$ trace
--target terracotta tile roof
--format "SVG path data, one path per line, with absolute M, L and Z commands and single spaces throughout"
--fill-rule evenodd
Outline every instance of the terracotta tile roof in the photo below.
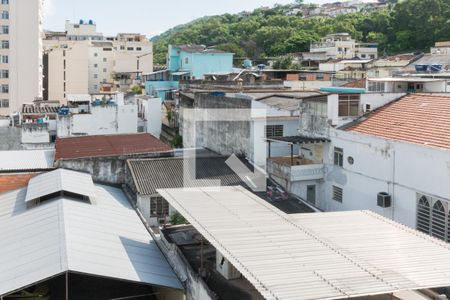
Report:
M 171 147 L 149 134 L 143 134 L 104 135 L 63 138 L 57 139 L 55 145 L 56 150 L 55 161 L 62 159 L 71 159 L 91 157 L 105 157 L 149 153 L 170 151 Z
M 450 150 L 450 96 L 423 94 L 412 94 L 403 97 L 384 106 L 370 113 L 367 117 L 356 124 L 344 129 L 348 131 L 362 133 L 388 139 L 441 148 Z
M 0 175 L 0 193 L 3 193 L 21 188 L 27 186 L 28 183 L 31 178 L 39 174 L 37 173 L 30 173 L 28 174 L 24 174 L 4 175 Z

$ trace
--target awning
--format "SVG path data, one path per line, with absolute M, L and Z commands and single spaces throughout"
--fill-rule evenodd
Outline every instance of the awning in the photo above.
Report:
M 285 137 L 280 137 L 266 138 L 266 141 L 290 144 L 304 144 L 317 143 L 321 143 L 330 142 L 330 140 L 326 138 L 321 137 L 317 137 L 297 136 L 289 136 Z
M 190 74 L 190 72 L 172 72 L 174 73 L 170 73 L 175 76 L 180 76 L 188 74 Z
M 264 298 L 269 300 L 320 299 L 339 299 L 352 297 L 388 294 L 400 291 L 450 286 L 450 245 L 442 241 L 401 225 L 371 212 L 365 211 L 353 211 L 330 213 L 297 214 L 289 215 L 282 212 L 267 202 L 241 187 L 218 187 L 214 188 L 157 190 L 160 194 L 180 213 L 257 289 Z

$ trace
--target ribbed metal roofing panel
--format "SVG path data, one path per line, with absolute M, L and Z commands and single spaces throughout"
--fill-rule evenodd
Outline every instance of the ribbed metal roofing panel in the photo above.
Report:
M 266 299 L 334 299 L 391 293 L 396 291 L 446 286 L 450 286 L 450 245 L 386 219 L 373 213 L 362 211 L 287 215 L 241 187 L 220 187 L 222 188 L 176 189 L 157 190 L 176 209 L 220 252 L 245 276 Z
M 91 175 L 83 173 L 62 169 L 58 169 L 53 171 L 39 175 L 31 179 L 29 182 L 27 190 L 26 201 L 30 201 L 61 191 L 71 192 L 91 198 L 91 199 L 95 197 L 95 190 Z
M 23 150 L 21 151 L 0 151 L 0 172 L 10 172 L 28 170 L 43 170 L 52 169 L 54 160 L 55 150 Z
M 148 159 L 136 159 L 127 161 L 129 168 L 134 179 L 138 192 L 142 195 L 151 195 L 156 194 L 156 189 L 165 188 L 179 188 L 184 186 L 184 181 L 183 177 L 184 171 L 184 158 L 176 157 L 178 158 Z M 245 185 L 238 175 L 225 163 L 227 159 L 226 157 L 200 157 L 195 160 L 196 178 L 204 180 L 220 180 L 222 185 Z M 193 166 L 194 158 L 187 158 L 187 165 Z M 252 168 L 248 163 L 247 167 Z
M 26 189 L 23 189 L 0 195 L 0 296 L 20 288 L 68 271 L 173 288 L 182 289 L 181 284 L 138 216 L 121 191 L 111 187 L 95 185 L 95 205 L 62 198 L 53 200 L 28 209 L 25 201 Z

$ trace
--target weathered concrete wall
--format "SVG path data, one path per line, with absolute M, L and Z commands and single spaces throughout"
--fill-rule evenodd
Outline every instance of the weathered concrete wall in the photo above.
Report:
M 251 119 L 250 111 L 251 105 L 251 100 L 225 96 L 215 96 L 209 93 L 196 94 L 194 107 L 201 109 L 248 109 L 248 115 L 242 116 L 250 121 L 203 121 L 191 120 L 183 117 L 187 115 L 183 113 L 182 129 L 188 128 L 189 136 L 183 136 L 183 142 L 185 147 L 202 147 L 210 149 L 223 155 L 237 154 L 248 156 L 251 143 L 250 141 Z M 194 137 L 194 125 L 195 127 L 195 140 Z M 184 134 L 184 130 L 180 131 Z
M 109 184 L 119 184 L 121 185 L 129 182 L 130 178 L 127 179 L 126 166 L 126 160 L 130 158 L 145 158 L 166 157 L 172 154 L 148 153 L 144 154 L 129 156 L 103 157 L 96 157 L 76 159 L 60 160 L 56 162 L 56 167 L 64 168 L 77 171 L 90 173 L 94 181 Z
M 21 141 L 21 128 L 13 127 L 1 127 L 0 130 L 0 149 L 1 151 L 10 150 L 22 150 Z

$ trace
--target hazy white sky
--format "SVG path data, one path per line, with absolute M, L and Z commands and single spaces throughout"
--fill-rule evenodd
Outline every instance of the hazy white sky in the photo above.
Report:
M 294 0 L 124 0 L 44 0 L 45 11 L 44 28 L 48 30 L 63 30 L 65 20 L 78 21 L 82 19 L 93 19 L 97 24 L 97 29 L 105 34 L 115 34 L 119 32 L 140 32 L 151 37 L 177 25 L 185 23 L 206 15 L 214 15 L 226 13 L 234 13 L 246 10 L 250 10 L 262 6 L 271 6 L 276 3 L 285 4 L 294 2 Z M 333 1 L 319 0 L 312 0 L 304 2 L 322 3 Z

